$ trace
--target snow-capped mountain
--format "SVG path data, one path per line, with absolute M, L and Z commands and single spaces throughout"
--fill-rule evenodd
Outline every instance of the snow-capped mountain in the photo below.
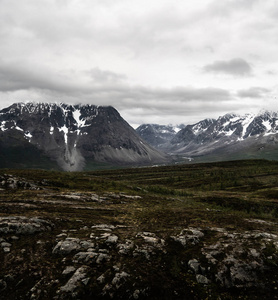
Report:
M 227 114 L 216 119 L 206 119 L 194 124 L 183 126 L 180 131 L 175 132 L 174 128 L 170 126 L 147 124 L 141 125 L 136 130 L 139 135 L 150 144 L 156 148 L 174 156 L 178 155 L 188 158 L 198 158 L 202 161 L 213 160 L 219 160 L 249 158 L 257 158 L 278 159 L 278 112 L 263 111 L 258 114 L 248 114 L 244 115 L 232 114 Z
M 227 114 L 216 119 L 207 119 L 192 125 L 188 125 L 183 129 L 177 133 L 168 146 L 167 151 L 176 154 L 181 154 L 192 157 L 197 156 L 214 155 L 218 155 L 219 159 L 228 158 L 232 156 L 246 158 L 271 158 L 275 157 L 276 145 L 278 138 L 278 113 L 265 111 L 258 114 L 247 114 L 243 116 L 232 114 Z
M 76 105 L 45 103 L 33 103 L 16 103 L 0 111 L 0 152 L 2 162 L 14 152 L 17 160 L 21 155 L 23 161 L 25 153 L 31 152 L 44 158 L 55 162 L 64 170 L 71 171 L 82 170 L 85 166 L 88 170 L 90 164 L 99 163 L 122 164 L 130 164 L 137 165 L 157 163 L 167 161 L 167 157 L 151 147 L 143 140 L 139 137 L 135 131 L 120 115 L 113 107 L 106 107 L 90 105 Z
M 165 150 L 165 145 L 172 140 L 178 131 L 179 131 L 186 126 L 184 125 L 179 125 L 175 126 L 171 125 L 146 124 L 141 124 L 136 130 L 136 131 L 140 136 L 142 138 L 148 143 L 152 146 L 162 151 Z

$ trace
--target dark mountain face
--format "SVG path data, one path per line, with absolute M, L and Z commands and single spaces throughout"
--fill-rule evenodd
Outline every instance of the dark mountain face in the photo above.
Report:
M 147 124 L 143 124 L 136 129 L 136 131 L 140 136 L 142 138 L 149 144 L 155 148 L 160 150 L 162 151 L 167 150 L 168 145 L 170 141 L 174 138 L 177 132 L 183 128 L 184 128 L 184 125 L 175 126 L 169 125 Z
M 56 162 L 63 170 L 72 171 L 83 170 L 88 164 L 96 162 L 101 163 L 132 165 L 139 165 L 166 162 L 168 158 L 151 147 L 139 137 L 129 124 L 125 122 L 116 110 L 112 107 L 105 107 L 90 105 L 76 105 L 41 103 L 17 103 L 0 111 L 0 154 L 2 149 L 23 149 L 21 147 L 40 153 L 39 158 L 44 158 Z M 22 152 L 18 150 L 18 157 L 22 156 Z

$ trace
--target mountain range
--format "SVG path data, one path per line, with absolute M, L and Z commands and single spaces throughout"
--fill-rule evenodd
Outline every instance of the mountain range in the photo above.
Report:
M 169 162 L 168 156 L 156 150 L 147 144 L 113 107 L 96 106 L 92 105 L 75 105 L 48 103 L 30 103 L 16 103 L 0 111 L 0 167 L 7 167 L 22 168 L 26 167 L 58 169 L 70 171 L 90 170 L 101 165 L 108 166 L 129 165 L 136 166 Z
M 63 103 L 16 103 L 0 111 L 0 168 L 33 168 L 56 169 L 70 171 L 90 170 L 99 168 L 125 166 L 141 166 L 193 161 L 200 162 L 255 158 L 262 158 L 274 160 L 278 160 L 278 113 L 266 111 L 255 114 L 240 115 L 236 114 L 227 114 L 216 119 L 206 119 L 191 125 L 182 124 L 178 126 L 151 124 L 143 124 L 135 130 L 122 118 L 116 109 L 110 106 L 80 105 L 71 105 Z
M 237 114 L 227 114 L 216 119 L 206 119 L 191 125 L 187 125 L 175 134 L 166 136 L 162 143 L 157 145 L 156 139 L 164 132 L 164 128 L 159 125 L 147 124 L 139 126 L 136 130 L 140 136 L 144 138 L 154 147 L 158 149 L 162 149 L 173 156 L 182 157 L 186 159 L 198 161 L 209 161 L 250 158 L 255 158 L 278 159 L 278 112 L 263 111 L 258 114 L 247 114 L 242 116 Z M 156 128 L 156 131 L 149 129 Z

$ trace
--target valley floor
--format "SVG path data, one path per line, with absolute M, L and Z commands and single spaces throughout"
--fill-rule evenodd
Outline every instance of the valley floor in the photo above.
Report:
M 0 277 L 0 299 L 278 299 L 278 162 L 259 160 L 247 160 L 205 164 L 198 164 L 74 173 L 34 170 L 0 169 L 0 258 L 1 262 Z

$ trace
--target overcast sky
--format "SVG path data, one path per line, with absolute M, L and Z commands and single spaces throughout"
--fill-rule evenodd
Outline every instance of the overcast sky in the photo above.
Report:
M 256 112 L 262 109 L 278 110 L 276 99 L 278 83 L 278 4 L 276 0 L 197 0 L 191 1 L 173 0 L 0 0 L 0 109 L 14 102 L 35 101 L 78 103 L 85 103 L 114 106 L 127 121 L 135 127 L 143 123 L 176 124 L 181 123 L 190 124 L 208 117 L 217 117 L 229 112 L 242 113 Z

